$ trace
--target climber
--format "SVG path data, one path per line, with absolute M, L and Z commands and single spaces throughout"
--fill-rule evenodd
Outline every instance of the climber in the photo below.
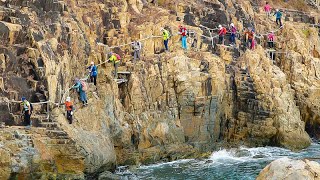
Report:
M 184 27 L 180 25 L 179 26 L 179 34 L 181 35 L 182 41 L 182 48 L 185 50 L 187 50 L 187 29 Z
M 90 77 L 90 81 L 94 83 L 95 87 L 97 84 L 97 80 L 96 82 L 98 73 L 97 71 L 97 67 L 92 60 L 91 65 L 86 69 L 89 69 Z
M 226 28 L 221 25 L 217 26 L 219 27 L 219 31 L 218 36 L 219 34 L 219 40 L 218 44 L 224 44 L 224 36 L 225 36 L 227 31 Z
M 23 115 L 24 113 L 24 125 L 28 127 L 32 126 L 31 125 L 31 120 L 30 120 L 32 112 L 32 106 L 30 102 L 29 103 L 25 97 L 23 97 L 21 98 L 22 104 L 21 103 L 22 111 Z
M 252 28 L 249 34 L 248 38 L 250 45 L 250 49 L 253 50 L 255 49 L 255 30 L 253 29 Z
M 163 28 L 161 30 L 164 42 L 165 50 L 168 51 L 169 51 L 168 44 L 170 38 L 170 34 L 169 31 Z
M 75 90 L 79 93 L 80 99 L 82 102 L 84 106 L 88 105 L 86 93 L 87 88 L 88 88 L 85 82 L 77 78 L 73 81 L 75 81 L 75 83 L 72 88 L 73 89 L 77 89 Z
M 114 78 L 117 79 L 118 71 L 118 67 L 120 60 L 120 56 L 117 54 L 110 52 L 109 54 L 109 58 L 108 62 L 109 60 L 112 64 L 113 62 L 114 68 Z
M 245 48 L 247 48 L 254 49 L 255 45 L 254 36 L 254 29 L 248 28 L 247 29 L 244 34 L 244 40 Z
M 246 28 L 245 32 L 244 33 L 243 41 L 245 48 L 251 47 L 249 45 L 249 38 L 250 32 L 249 28 Z
M 230 41 L 231 45 L 234 45 L 236 41 L 236 36 L 237 30 L 234 24 L 232 22 L 230 25 L 230 33 L 231 31 Z
M 278 9 L 276 9 L 276 13 L 275 11 L 274 16 L 276 16 L 276 21 L 277 25 L 280 25 L 280 29 L 282 27 L 282 23 L 281 20 L 282 14 L 280 10 Z
M 274 44 L 275 36 L 273 31 L 272 31 L 268 33 L 268 38 L 267 36 L 268 40 L 268 47 L 270 48 L 274 48 Z
M 71 101 L 71 98 L 69 97 L 66 98 L 65 106 L 67 114 L 67 118 L 69 122 L 69 124 L 72 124 L 72 118 L 74 109 L 73 104 Z
M 139 41 L 135 41 L 132 43 L 132 47 L 134 51 L 134 58 L 133 62 L 135 63 L 137 59 L 140 60 L 140 55 L 142 47 L 141 42 Z
M 271 7 L 267 1 L 264 7 L 264 10 L 266 14 L 267 18 L 270 18 L 271 12 Z

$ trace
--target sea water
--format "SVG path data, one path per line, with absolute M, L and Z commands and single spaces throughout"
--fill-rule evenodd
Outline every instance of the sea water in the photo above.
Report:
M 241 148 L 227 150 L 223 149 L 219 151 L 213 152 L 210 158 L 204 160 L 188 159 L 181 160 L 165 163 L 160 163 L 151 165 L 143 166 L 131 171 L 124 167 L 120 167 L 117 172 L 117 174 L 121 175 L 121 179 L 126 180 L 136 180 L 140 179 L 153 180 L 254 180 L 262 169 L 273 160 L 283 157 L 288 157 L 294 159 L 313 158 L 320 163 L 318 158 L 320 158 L 320 145 L 315 143 L 309 147 L 299 152 L 293 152 L 286 149 L 275 147 L 263 147 L 253 148 L 239 147 Z

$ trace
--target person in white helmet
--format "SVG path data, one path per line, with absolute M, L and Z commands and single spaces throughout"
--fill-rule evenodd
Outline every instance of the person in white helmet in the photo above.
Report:
M 72 119 L 74 109 L 73 104 L 71 101 L 71 98 L 69 97 L 66 98 L 65 106 L 67 114 L 67 118 L 69 122 L 69 124 L 73 124 L 72 123 L 73 117 Z
M 86 69 L 89 69 L 91 83 L 92 81 L 96 87 L 97 83 L 97 76 L 98 74 L 97 67 L 94 63 L 93 60 L 90 64 L 90 66 Z
M 230 42 L 233 46 L 236 42 L 235 43 L 236 40 L 236 36 L 237 30 L 234 24 L 232 22 L 230 25 L 230 31 L 231 33 L 230 38 Z
M 281 26 L 280 27 L 281 29 L 282 25 L 281 18 L 282 18 L 282 14 L 280 10 L 278 9 L 276 9 L 276 13 L 275 11 L 274 16 L 276 16 L 276 21 L 277 25 Z
M 166 52 L 167 51 L 168 53 L 169 49 L 168 44 L 170 38 L 170 34 L 169 31 L 163 28 L 162 27 L 160 31 L 162 32 L 163 40 Z
M 221 25 L 218 26 L 219 30 L 219 34 L 218 32 L 219 37 L 219 41 L 218 44 L 224 44 L 224 36 L 225 36 L 227 31 L 226 28 Z

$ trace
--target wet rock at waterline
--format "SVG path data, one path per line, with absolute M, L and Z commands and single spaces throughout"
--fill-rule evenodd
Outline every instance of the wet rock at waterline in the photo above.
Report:
M 302 160 L 295 160 L 287 158 L 282 158 L 272 162 L 266 167 L 262 170 L 257 178 L 257 180 L 273 180 L 277 179 L 290 180 L 297 179 L 302 180 L 320 179 L 319 175 L 320 173 L 320 165 L 318 162 L 312 161 L 306 160 L 308 159 Z

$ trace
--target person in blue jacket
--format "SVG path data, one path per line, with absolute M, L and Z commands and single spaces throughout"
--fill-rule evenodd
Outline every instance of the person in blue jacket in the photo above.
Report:
M 278 9 L 276 9 L 276 13 L 275 11 L 274 16 L 276 16 L 276 22 L 278 26 L 279 24 L 281 28 L 282 26 L 282 21 L 281 23 L 282 14 L 280 10 Z
M 96 87 L 97 84 L 97 77 L 98 73 L 97 70 L 97 66 L 93 63 L 95 62 L 91 62 L 91 65 L 86 69 L 89 69 L 91 83 L 92 81 Z
M 77 89 L 75 90 L 79 93 L 80 99 L 82 102 L 84 106 L 88 105 L 86 92 L 87 88 L 85 83 L 79 79 L 77 77 L 75 80 L 75 84 L 73 85 L 71 89 Z

